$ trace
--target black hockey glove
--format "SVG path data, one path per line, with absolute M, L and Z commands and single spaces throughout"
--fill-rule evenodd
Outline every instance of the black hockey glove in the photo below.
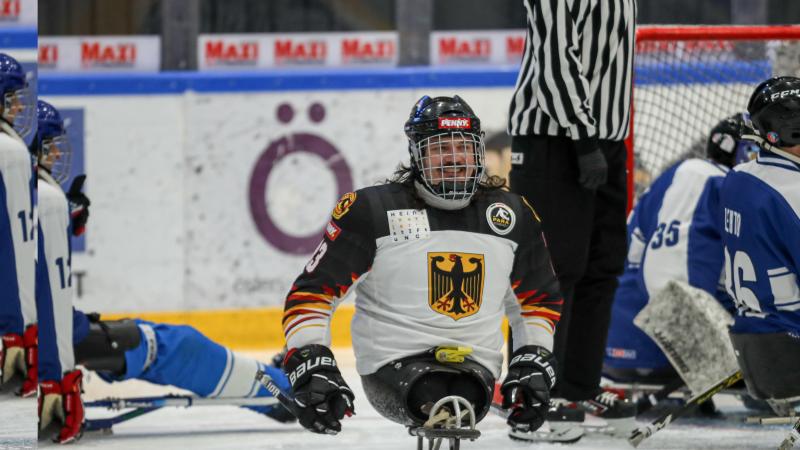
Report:
M 312 432 L 324 434 L 336 434 L 342 430 L 340 421 L 345 415 L 349 416 L 355 413 L 353 405 L 354 395 L 342 377 L 331 350 L 323 345 L 313 344 L 288 351 L 283 366 L 283 370 L 287 375 L 291 384 L 296 410 L 300 424 Z
M 600 149 L 598 148 L 584 154 L 578 153 L 579 178 L 578 181 L 584 188 L 593 190 L 606 183 L 607 179 L 608 166 L 604 155 Z
M 512 411 L 507 420 L 513 430 L 522 432 L 535 431 L 542 425 L 549 407 L 550 391 L 556 382 L 556 361 L 552 353 L 540 346 L 531 345 L 522 347 L 515 351 L 510 362 L 507 376 L 501 387 L 501 393 L 503 397 L 502 408 L 507 409 L 512 406 Z
M 75 236 L 79 236 L 83 234 L 89 215 L 89 207 L 91 203 L 88 197 L 81 191 L 87 175 L 79 175 L 74 178 L 66 195 L 69 204 L 72 234 Z

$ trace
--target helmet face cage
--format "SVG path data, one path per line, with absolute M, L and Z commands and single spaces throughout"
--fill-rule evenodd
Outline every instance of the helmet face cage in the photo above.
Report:
M 416 142 L 411 141 L 411 149 L 413 161 L 423 185 L 432 193 L 445 200 L 460 200 L 469 199 L 476 192 L 484 174 L 485 149 L 482 136 L 471 132 L 451 131 L 425 137 Z
M 49 171 L 51 175 L 59 184 L 63 184 L 69 177 L 71 172 L 71 162 L 72 152 L 69 140 L 65 134 L 63 134 L 52 138 L 44 139 L 41 146 L 42 152 L 39 158 L 39 164 Z
M 36 118 L 35 96 L 31 95 L 29 88 L 25 87 L 13 91 L 6 92 L 3 97 L 3 110 L 2 115 L 3 119 L 10 123 L 20 136 L 26 137 L 32 134 Z

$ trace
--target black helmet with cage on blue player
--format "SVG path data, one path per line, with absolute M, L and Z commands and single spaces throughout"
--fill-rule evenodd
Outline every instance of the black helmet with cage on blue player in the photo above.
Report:
M 485 172 L 484 162 L 485 152 L 482 133 L 479 119 L 468 104 L 457 95 L 450 97 L 442 96 L 432 98 L 426 95 L 416 102 L 404 127 L 409 143 L 409 151 L 416 184 L 436 198 L 436 206 L 453 209 L 465 206 L 477 190 Z
M 706 155 L 709 159 L 731 168 L 736 165 L 750 160 L 759 150 L 759 144 L 751 139 L 744 136 L 752 136 L 754 132 L 749 126 L 744 113 L 736 113 L 720 121 L 711 131 L 707 140 Z

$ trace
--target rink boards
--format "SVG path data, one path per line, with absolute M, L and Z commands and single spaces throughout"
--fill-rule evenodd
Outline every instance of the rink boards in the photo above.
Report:
M 168 73 L 145 75 L 46 75 L 40 79 L 40 95 L 67 113 L 76 161 L 75 173 L 88 173 L 86 189 L 92 201 L 91 217 L 84 242 L 76 243 L 72 265 L 78 308 L 113 313 L 134 313 L 148 318 L 191 324 L 235 347 L 281 345 L 280 316 L 284 296 L 319 242 L 333 206 L 341 194 L 385 180 L 408 154 L 402 127 L 413 104 L 422 95 L 462 95 L 476 111 L 488 136 L 504 132 L 508 106 L 516 76 L 515 66 L 496 69 L 440 69 L 420 68 L 355 71 L 244 73 Z M 333 335 L 335 341 L 349 342 L 349 309 L 337 315 L 343 335 Z M 641 93 L 677 88 L 655 81 L 642 86 Z

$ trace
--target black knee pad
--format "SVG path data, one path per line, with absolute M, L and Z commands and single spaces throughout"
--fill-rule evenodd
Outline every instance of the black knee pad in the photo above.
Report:
M 125 319 L 116 321 L 108 321 L 98 320 L 90 323 L 88 335 L 79 343 L 74 346 L 75 357 L 76 363 L 83 365 L 90 370 L 110 373 L 115 376 L 120 376 L 125 373 L 125 352 L 139 346 L 141 340 L 139 328 L 133 320 Z
M 731 340 L 736 354 L 737 359 L 750 394 L 754 397 L 759 399 L 792 400 L 796 398 L 800 402 L 800 337 L 787 333 L 747 334 L 730 333 Z
M 439 363 L 432 354 L 427 353 L 391 362 L 374 373 L 362 377 L 363 387 L 372 406 L 385 418 L 404 425 L 415 426 L 422 425 L 429 417 L 422 407 L 427 404 L 431 404 L 448 395 L 460 395 L 473 405 L 477 421 L 481 420 L 488 412 L 494 392 L 494 379 L 490 371 L 478 363 L 467 359 L 462 363 Z

